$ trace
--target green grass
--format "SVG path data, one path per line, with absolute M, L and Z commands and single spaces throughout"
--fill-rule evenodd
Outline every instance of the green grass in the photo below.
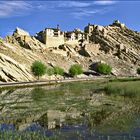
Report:
M 37 132 L 28 132 L 30 131 L 26 132 L 20 132 L 9 130 L 5 130 L 7 131 L 0 131 L 0 140 L 65 140 L 66 136 L 67 137 L 66 135 L 62 135 L 60 132 L 60 134 L 58 133 L 57 135 L 49 137 L 46 136 Z
M 123 82 L 136 81 L 140 81 L 140 78 L 129 77 L 127 78 L 113 78 L 108 81 L 110 82 Z
M 8 130 L 4 131 L 0 131 L 0 140 L 65 140 L 73 136 L 77 135 L 78 139 L 80 139 L 80 134 L 78 131 L 72 130 L 74 131 L 70 131 L 63 133 L 62 133 L 58 131 L 56 131 L 56 135 L 54 136 L 48 137 L 44 135 L 37 132 L 20 132 Z
M 108 95 L 116 95 L 116 96 L 118 95 L 131 98 L 136 97 L 139 95 L 140 95 L 140 81 L 131 81 L 127 82 L 118 82 L 108 83 L 104 88 L 105 93 Z
M 40 134 L 36 132 L 20 132 L 9 130 L 5 130 L 7 131 L 0 131 L 0 139 L 3 140 L 49 140 L 47 137 Z

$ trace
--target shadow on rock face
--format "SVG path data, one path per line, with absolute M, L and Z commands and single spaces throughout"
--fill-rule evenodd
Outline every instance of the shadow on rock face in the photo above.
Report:
M 89 67 L 90 70 L 92 70 L 96 71 L 97 69 L 97 65 L 100 63 L 98 62 L 94 62 L 96 63 L 92 63 Z

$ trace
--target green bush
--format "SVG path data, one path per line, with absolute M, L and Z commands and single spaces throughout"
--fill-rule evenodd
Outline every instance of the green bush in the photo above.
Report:
M 72 76 L 75 76 L 83 73 L 83 71 L 82 66 L 78 64 L 75 64 L 71 66 L 69 70 L 69 74 Z
M 56 66 L 52 69 L 54 69 L 54 73 L 55 75 L 59 75 L 63 76 L 64 74 L 64 69 L 61 68 L 57 66 Z
M 137 74 L 140 74 L 140 68 L 137 68 Z
M 54 75 L 54 68 L 48 68 L 47 71 L 47 73 L 49 76 Z
M 40 61 L 37 61 L 33 62 L 33 63 L 31 67 L 31 70 L 34 76 L 37 76 L 39 80 L 39 77 L 44 75 L 46 72 L 46 68 L 45 64 Z
M 107 64 L 101 63 L 102 64 L 98 64 L 96 68 L 97 72 L 102 73 L 100 74 L 105 74 L 106 75 L 111 73 L 112 69 L 112 67 L 111 66 Z

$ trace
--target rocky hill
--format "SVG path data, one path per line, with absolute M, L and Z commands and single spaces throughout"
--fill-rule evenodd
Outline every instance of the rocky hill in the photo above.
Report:
M 77 63 L 83 65 L 85 71 L 91 71 L 91 67 L 94 63 L 101 62 L 101 61 L 110 64 L 113 68 L 112 74 L 118 76 L 136 76 L 136 69 L 140 64 L 140 33 L 129 29 L 123 24 L 116 22 L 115 21 L 112 25 L 104 26 L 94 25 L 94 28 L 92 32 L 89 36 L 89 40 L 88 44 L 85 40 L 80 41 L 78 45 L 70 44 L 63 44 L 57 47 L 48 48 L 45 44 L 41 43 L 35 36 L 30 36 L 29 33 L 19 28 L 15 30 L 12 36 L 7 36 L 4 38 L 0 38 L 0 81 L 4 82 L 21 81 L 27 81 L 34 80 L 33 76 L 30 69 L 32 62 L 36 60 L 40 60 L 44 62 L 48 67 L 55 66 L 60 66 L 64 68 L 67 73 L 69 67 L 73 64 Z M 43 78 L 47 78 L 47 75 L 43 77 Z

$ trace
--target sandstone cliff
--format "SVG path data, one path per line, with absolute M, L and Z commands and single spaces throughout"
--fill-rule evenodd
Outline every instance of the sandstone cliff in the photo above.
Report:
M 80 42 L 76 45 L 70 44 L 63 44 L 57 47 L 53 48 L 48 48 L 42 43 L 33 36 L 30 36 L 29 33 L 19 28 L 15 30 L 12 36 L 8 36 L 4 38 L 0 38 L 0 81 L 4 82 L 15 81 L 29 81 L 35 79 L 32 74 L 30 68 L 32 62 L 36 60 L 40 60 L 44 62 L 48 66 L 57 65 L 63 67 L 67 71 L 72 64 L 78 63 L 83 65 L 85 71 L 89 71 L 92 65 L 97 62 L 103 61 L 112 65 L 113 69 L 112 74 L 119 76 L 132 76 L 136 75 L 136 69 L 140 64 L 140 33 L 129 29 L 124 25 L 120 23 L 114 23 L 108 26 L 104 26 L 94 25 L 94 29 L 89 37 L 89 42 L 84 40 Z M 48 76 L 44 76 L 45 79 Z

